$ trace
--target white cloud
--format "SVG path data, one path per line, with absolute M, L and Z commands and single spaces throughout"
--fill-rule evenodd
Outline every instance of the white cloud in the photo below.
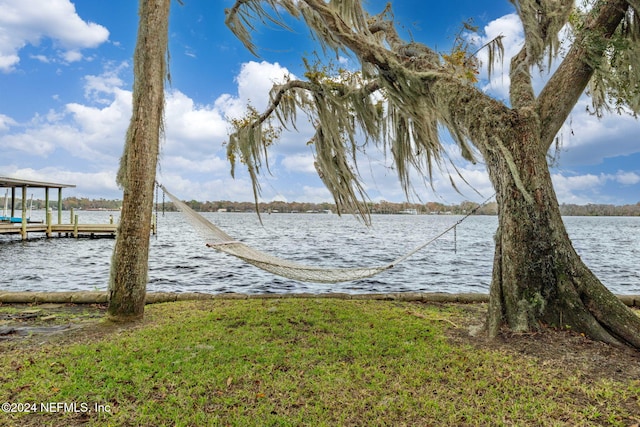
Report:
M 244 115 L 248 103 L 259 111 L 263 111 L 267 106 L 269 98 L 269 92 L 274 84 L 284 82 L 287 77 L 295 79 L 295 75 L 291 74 L 288 70 L 277 63 L 260 62 L 250 61 L 242 65 L 239 73 L 235 80 L 238 87 L 237 95 L 225 94 L 218 97 L 214 104 L 214 109 L 220 112 L 220 117 L 231 118 L 236 118 Z M 283 132 L 280 138 L 269 150 L 269 159 L 272 165 L 278 159 L 282 159 L 282 164 L 287 171 L 304 172 L 315 172 L 313 165 L 313 157 L 310 153 L 306 143 L 313 134 L 313 128 L 303 115 L 301 115 L 297 123 L 297 131 Z M 225 138 L 231 127 L 227 125 L 223 130 L 225 134 Z
M 5 174 L 48 180 L 66 176 L 73 182 L 81 183 L 79 190 L 100 186 L 115 197 L 115 177 L 131 113 L 131 91 L 123 89 L 124 83 L 119 74 L 129 70 L 126 64 L 109 64 L 103 74 L 86 76 L 84 80 L 84 101 L 68 103 L 62 109 L 52 110 L 45 116 L 36 115 L 28 123 L 18 123 L 10 117 L 0 114 L 1 171 Z M 244 200 L 253 200 L 251 185 L 241 164 L 237 168 L 235 180 L 230 177 L 230 168 L 222 142 L 226 140 L 228 124 L 224 117 L 245 105 L 238 97 L 223 93 L 212 105 L 199 105 L 184 93 L 174 89 L 166 93 L 165 126 L 165 141 L 161 143 L 160 172 L 170 187 L 182 198 Z M 264 99 L 276 75 L 281 77 L 287 72 L 281 66 L 265 63 L 251 63 L 243 67 L 238 80 L 244 98 L 255 100 Z M 263 196 L 267 200 L 276 196 L 279 191 L 271 185 L 265 185 Z M 72 175 L 66 169 L 93 170 L 101 172 Z M 20 159 L 21 167 L 12 166 L 10 158 Z M 103 184 L 105 174 L 109 176 L 112 188 Z M 62 163 L 66 168 L 50 168 L 51 163 Z M 27 152 L 32 156 L 14 154 L 20 151 Z M 99 184 L 91 185 L 92 180 L 100 180 Z M 308 147 L 301 145 L 309 153 Z
M 639 127 L 638 120 L 629 115 L 609 114 L 600 119 L 588 113 L 585 108 L 592 102 L 585 94 L 579 101 L 565 124 L 559 133 L 561 139 L 562 151 L 559 158 L 563 164 L 569 166 L 578 165 L 598 165 L 606 158 L 627 155 L 638 152 L 637 136 Z
M 225 177 L 207 179 L 187 177 L 184 170 L 170 172 L 162 167 L 157 177 L 158 181 L 162 183 L 175 195 L 184 200 L 199 200 L 203 201 L 224 200 L 234 200 L 249 201 L 253 200 L 253 195 L 250 183 L 245 179 L 231 179 L 227 173 Z
M 29 155 L 45 158 L 55 150 L 55 145 L 49 138 L 52 134 L 41 129 L 34 129 L 22 134 L 12 134 L 0 137 L 0 143 L 13 150 L 17 150 L 29 153 Z
M 16 123 L 12 118 L 2 114 L 0 114 L 0 131 L 5 131 L 9 129 L 9 127 L 15 125 Z
M 619 171 L 618 172 L 615 177 L 615 180 L 619 183 L 625 185 L 634 185 L 639 183 L 640 181 L 640 175 L 637 174 L 633 172 L 629 172 Z
M 12 71 L 14 67 L 19 61 L 20 59 L 18 55 L 13 53 L 7 52 L 3 52 L 1 45 L 0 47 L 0 71 L 7 72 Z
M 62 53 L 62 55 L 61 55 L 65 62 L 69 62 L 67 63 L 82 61 L 83 57 L 82 53 L 78 50 L 69 50 L 67 51 Z
M 503 36 L 502 41 L 504 52 L 502 61 L 494 60 L 494 67 L 490 81 L 488 74 L 488 51 L 485 47 L 477 55 L 483 65 L 480 74 L 481 79 L 488 82 L 481 88 L 499 99 L 508 100 L 510 83 L 510 62 L 513 57 L 518 54 L 524 44 L 524 31 L 519 17 L 515 12 L 493 20 L 484 29 L 484 34 L 476 40 L 476 46 L 479 47 L 491 41 L 499 36 Z M 531 75 L 534 93 L 539 93 L 549 78 L 559 65 L 563 57 L 560 51 L 560 56 L 552 61 L 549 68 L 541 70 L 534 66 L 531 71 Z M 570 28 L 566 25 L 560 32 L 560 42 L 565 42 L 570 39 Z
M 270 90 L 275 83 L 284 83 L 286 76 L 290 75 L 288 70 L 277 63 L 269 63 L 265 61 L 259 62 L 251 61 L 241 65 L 241 70 L 236 80 L 238 87 L 238 100 L 243 103 L 249 103 L 260 111 L 266 108 L 268 101 L 268 94 Z
M 132 92 L 121 88 L 123 83 L 118 74 L 127 68 L 119 66 L 107 69 L 103 75 L 85 76 L 85 103 L 76 102 L 66 104 L 63 110 L 53 111 L 44 117 L 36 116 L 28 123 L 19 125 L 7 116 L 0 116 L 0 130 L 13 126 L 18 132 L 0 136 L 0 141 L 9 149 L 35 153 L 43 157 L 50 156 L 57 150 L 65 152 L 68 159 L 82 159 L 93 165 L 109 164 L 115 170 L 123 148 L 132 108 Z M 220 113 L 214 107 L 197 105 L 183 93 L 175 90 L 167 93 L 165 118 L 166 140 L 162 147 L 165 157 L 185 166 L 187 172 L 203 171 L 211 167 L 220 169 L 222 161 L 212 163 L 211 158 L 220 149 L 225 138 L 227 125 Z
M 566 123 L 558 134 L 561 143 L 557 167 L 565 172 L 554 174 L 554 182 L 559 201 L 569 203 L 585 203 L 597 200 L 604 202 L 612 201 L 612 194 L 607 194 L 614 182 L 620 185 L 636 185 L 637 171 L 609 172 L 609 166 L 604 165 L 606 159 L 638 153 L 637 137 L 638 121 L 631 116 L 611 114 L 599 119 L 587 112 L 587 108 L 592 103 L 587 95 L 583 95 L 576 105 Z M 496 71 L 491 80 L 481 88 L 498 99 L 509 100 L 509 69 L 511 57 L 517 53 L 523 44 L 524 36 L 519 18 L 515 13 L 498 18 L 490 23 L 484 28 L 484 36 L 478 40 L 478 45 L 485 43 L 498 35 L 506 36 L 502 39 L 505 48 L 504 63 L 496 65 Z M 532 79 L 535 92 L 539 93 L 550 76 L 557 68 L 562 58 L 553 61 L 549 70 L 532 69 Z M 602 165 L 599 169 L 602 173 L 595 174 L 568 172 L 569 169 L 582 169 L 592 165 Z M 488 79 L 486 70 L 487 52 L 482 50 L 479 55 L 484 65 L 481 74 L 481 79 Z M 568 28 L 563 28 L 560 38 L 566 43 L 571 41 L 571 35 Z
M 36 46 L 45 38 L 52 39 L 56 47 L 60 49 L 60 56 L 66 62 L 74 62 L 82 59 L 81 49 L 96 47 L 108 40 L 109 32 L 105 27 L 91 22 L 86 22 L 76 13 L 75 6 L 68 0 L 22 0 L 18 1 L 6 0 L 0 0 L 0 59 L 0 71 L 9 72 L 13 71 L 19 62 L 19 51 L 29 44 Z
M 126 64 L 109 65 L 103 74 L 84 77 L 85 98 L 42 116 L 37 115 L 28 123 L 19 123 L 4 114 L 0 116 L 0 174 L 78 184 L 77 194 L 100 197 L 121 197 L 114 180 L 131 112 L 131 92 L 125 89 L 120 74 L 128 71 Z M 287 74 L 287 70 L 276 64 L 251 62 L 244 65 L 237 79 L 238 95 L 222 94 L 212 104 L 198 104 L 186 94 L 176 89 L 169 91 L 166 96 L 166 141 L 162 144 L 159 179 L 175 194 L 184 199 L 211 200 L 253 200 L 251 183 L 242 164 L 237 165 L 236 178 L 232 180 L 223 141 L 229 128 L 225 117 L 238 116 L 248 98 L 257 108 L 260 100 L 264 103 L 274 80 Z M 297 201 L 332 202 L 332 197 L 316 175 L 311 150 L 305 143 L 313 130 L 304 118 L 300 124 L 301 133 L 286 133 L 269 151 L 273 175 L 263 174 L 260 178 L 263 190 L 261 200 L 272 200 L 279 197 Z M 457 203 L 464 200 L 483 201 L 474 189 L 486 197 L 494 193 L 483 165 L 472 165 L 461 159 L 458 149 L 452 146 L 447 149 L 450 156 L 472 188 L 463 183 L 449 165 L 449 170 L 463 194 L 459 194 L 452 188 L 447 171 L 434 173 L 433 189 L 422 184 L 424 178 L 413 172 L 412 178 L 416 195 L 409 195 L 412 201 L 438 200 L 447 203 Z M 636 185 L 640 180 L 639 171 L 621 171 L 608 174 L 587 174 L 571 176 L 558 173 L 553 176 L 559 200 L 566 203 L 584 203 L 602 200 L 603 187 L 608 184 Z M 405 197 L 389 159 L 370 146 L 366 154 L 358 159 L 359 170 L 363 175 L 364 185 L 373 200 L 403 201 Z M 579 149 L 587 138 L 577 135 L 578 130 L 592 136 L 598 128 L 587 120 L 578 127 L 576 123 L 584 118 L 576 113 L 574 124 L 577 141 L 571 141 L 570 150 Z M 619 121 L 613 121 L 600 131 L 610 135 L 620 131 Z M 25 156 L 15 150 L 36 151 L 39 156 Z M 59 163 L 64 167 L 50 167 Z
M 552 179 L 558 199 L 561 203 L 584 204 L 592 200 L 593 193 L 597 193 L 606 182 L 606 177 L 588 174 L 577 176 L 564 176 L 560 174 L 553 174 Z
M 85 99 L 96 103 L 107 104 L 112 101 L 112 95 L 116 89 L 123 87 L 125 83 L 120 76 L 124 72 L 129 69 L 129 65 L 126 61 L 118 64 L 107 64 L 103 73 L 99 75 L 88 75 L 84 77 L 84 93 Z
M 280 194 L 276 194 L 276 195 L 272 197 L 270 201 L 273 202 L 287 202 L 287 199 L 284 195 Z
M 329 191 L 324 186 L 320 186 L 314 187 L 305 185 L 302 189 L 302 195 L 298 197 L 298 199 L 315 203 L 327 202 L 328 201 L 332 203 L 333 199 Z
M 588 174 L 577 176 L 565 176 L 558 174 L 554 174 L 552 178 L 555 184 L 556 189 L 560 189 L 568 191 L 593 189 L 603 184 L 606 179 L 604 176 L 597 176 L 592 174 Z
M 309 173 L 313 174 L 317 173 L 316 169 L 314 165 L 314 158 L 312 154 L 296 154 L 286 157 L 282 160 L 282 164 L 287 171 L 292 172 L 296 172 Z
M 587 108 L 592 103 L 587 95 L 583 95 L 576 105 L 568 121 L 559 133 L 562 144 L 560 159 L 563 166 L 584 165 L 593 165 L 601 163 L 605 158 L 631 154 L 638 151 L 635 137 L 638 129 L 638 121 L 629 115 L 623 116 L 612 114 L 599 119 L 587 112 Z M 496 71 L 489 82 L 483 86 L 483 90 L 500 99 L 509 100 L 509 73 L 510 59 L 520 51 L 524 41 L 524 35 L 519 16 L 514 13 L 493 20 L 485 27 L 483 36 L 478 40 L 478 46 L 486 43 L 499 35 L 503 35 L 504 61 L 496 64 Z M 562 58 L 557 58 L 551 65 L 550 70 L 540 72 L 534 68 L 532 72 L 533 85 L 536 93 L 540 91 L 552 73 L 558 66 Z M 481 78 L 487 80 L 487 66 L 488 57 L 486 49 L 479 52 L 479 57 L 483 63 Z M 568 28 L 562 28 L 561 40 L 569 40 L 570 36 Z
M 167 142 L 166 151 L 171 152 L 178 150 L 184 152 L 198 150 L 198 157 L 203 150 L 211 152 L 214 147 L 218 148 L 225 139 L 227 134 L 227 124 L 220 112 L 212 106 L 196 105 L 191 98 L 177 90 L 173 90 L 167 94 L 166 105 L 166 125 L 165 129 Z
M 193 159 L 189 159 L 182 156 L 162 156 L 161 162 L 162 162 L 164 171 L 169 171 L 175 173 L 179 173 L 183 171 L 187 171 L 191 173 L 211 173 L 214 171 L 218 171 L 228 169 L 229 165 L 227 161 L 215 155 L 210 155 L 205 158 Z
M 13 170 L 14 176 L 44 180 L 69 182 L 79 184 L 78 191 L 93 192 L 97 197 L 101 192 L 118 198 L 115 175 L 124 142 L 124 138 L 131 113 L 131 92 L 119 88 L 122 82 L 114 78 L 110 69 L 104 76 L 88 76 L 85 80 L 85 93 L 91 95 L 88 103 L 68 103 L 60 110 L 51 110 L 44 116 L 36 115 L 27 123 L 18 123 L 14 120 L 1 120 L 11 124 L 10 131 L 0 136 L 0 156 L 3 160 L 0 169 L 6 174 Z
M 634 185 L 640 183 L 640 175 L 634 172 L 619 171 L 615 174 L 599 174 L 601 175 L 588 174 L 569 176 L 558 174 L 553 174 L 552 178 L 558 198 L 561 203 L 571 203 L 578 204 L 593 203 L 596 199 L 598 203 L 610 203 L 615 199 L 613 195 L 606 194 L 607 183 L 615 183 L 625 185 Z
M 96 172 L 84 172 L 70 171 L 62 167 L 55 167 L 51 166 L 39 169 L 29 168 L 21 168 L 14 166 L 6 166 L 1 169 L 3 175 L 19 177 L 23 179 L 39 181 L 47 181 L 66 184 L 76 184 L 77 188 L 64 189 L 63 197 L 73 196 L 78 194 L 84 197 L 94 198 L 111 197 L 116 198 L 121 196 L 114 179 L 116 171 L 107 169 Z M 35 198 L 39 197 L 36 193 Z
M 31 55 L 31 58 L 35 59 L 43 63 L 49 63 L 51 62 L 49 58 L 44 55 Z

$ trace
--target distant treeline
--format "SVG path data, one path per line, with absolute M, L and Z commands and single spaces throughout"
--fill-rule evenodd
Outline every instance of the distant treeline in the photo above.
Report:
M 497 205 L 493 202 L 479 208 L 477 203 L 464 202 L 459 205 L 445 205 L 440 203 L 430 202 L 425 204 L 405 203 L 380 202 L 368 204 L 370 212 L 376 214 L 466 214 L 477 208 L 477 214 L 497 214 Z M 285 202 L 259 203 L 258 208 L 260 212 L 287 213 L 313 213 L 330 211 L 336 213 L 336 204 L 329 203 Z M 186 203 L 193 209 L 202 212 L 254 212 L 256 208 L 253 202 L 236 202 L 226 201 L 200 202 L 193 200 Z M 167 205 L 169 210 L 173 210 L 173 205 Z
M 376 203 L 369 203 L 370 213 L 379 214 L 453 214 L 460 215 L 467 214 L 475 210 L 474 214 L 485 215 L 497 215 L 497 204 L 492 202 L 482 206 L 473 202 L 465 201 L 457 205 L 450 205 L 434 202 L 420 204 L 414 203 L 398 203 L 381 201 Z M 632 205 L 621 205 L 589 204 L 585 205 L 563 204 L 560 207 L 562 214 L 568 216 L 640 216 L 640 202 Z M 330 203 L 283 202 L 259 203 L 258 208 L 260 212 L 300 213 L 331 212 L 336 213 L 336 206 Z M 254 202 L 212 201 L 202 202 L 193 200 L 186 202 L 190 207 L 199 212 L 254 212 L 256 208 Z M 85 198 L 70 197 L 63 199 L 62 205 L 64 210 L 74 209 L 91 210 L 119 210 L 122 204 L 122 200 L 91 199 Z M 171 202 L 165 202 L 159 201 L 157 210 L 172 211 L 176 210 Z M 44 209 L 44 201 L 33 199 L 33 209 Z M 58 201 L 51 201 L 50 206 L 55 209 Z M 21 203 L 18 198 L 16 209 L 21 209 Z
M 614 205 L 598 204 L 577 205 L 573 204 L 562 204 L 560 207 L 562 214 L 568 216 L 640 216 L 640 202 L 632 205 L 622 205 L 618 206 Z
M 75 209 L 90 210 L 120 210 L 123 201 L 119 200 L 93 199 L 72 197 L 62 199 L 62 209 L 65 210 Z M 30 200 L 27 200 L 27 208 L 31 207 L 36 210 L 40 210 L 45 208 L 45 200 L 36 199 Z M 58 204 L 57 200 L 50 201 L 48 206 L 53 209 L 57 209 Z M 22 208 L 21 199 L 16 199 L 16 204 L 15 209 L 17 210 Z M 11 203 L 9 197 L 8 206 Z

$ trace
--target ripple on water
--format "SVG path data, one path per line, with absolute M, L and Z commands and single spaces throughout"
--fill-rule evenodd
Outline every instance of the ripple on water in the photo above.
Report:
M 149 290 L 179 292 L 232 292 L 255 293 L 327 292 L 368 293 L 415 291 L 424 292 L 488 292 L 493 259 L 493 237 L 497 224 L 496 217 L 471 217 L 457 227 L 456 239 L 449 233 L 395 267 L 372 278 L 331 285 L 299 282 L 274 276 L 230 256 L 206 247 L 200 237 L 192 230 L 179 213 L 167 213 L 159 218 L 159 234 L 150 240 L 149 273 Z M 212 213 L 204 215 L 225 227 L 226 232 L 251 246 L 284 258 L 307 264 L 332 267 L 375 266 L 386 264 L 442 232 L 460 218 L 453 216 L 417 216 L 373 215 L 373 227 L 368 228 L 352 217 L 335 215 L 275 214 L 263 217 L 265 227 L 261 227 L 254 214 Z M 0 254 L 3 289 L 45 291 L 106 290 L 114 241 L 109 239 L 36 239 L 25 242 L 0 237 Z M 563 219 L 577 251 L 585 262 L 612 291 L 623 294 L 640 293 L 640 217 L 568 217 Z M 83 216 L 99 215 L 99 212 L 83 212 Z

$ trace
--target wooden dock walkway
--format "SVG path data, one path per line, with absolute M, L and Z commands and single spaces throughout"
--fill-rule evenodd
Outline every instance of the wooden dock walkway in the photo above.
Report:
M 70 211 L 70 223 L 64 224 L 62 220 L 62 188 L 76 187 L 74 185 L 21 179 L 6 177 L 0 177 L 0 188 L 8 189 L 5 195 L 5 205 L 2 218 L 7 220 L 0 221 L 0 235 L 19 235 L 23 241 L 33 236 L 58 237 L 72 237 L 76 238 L 83 237 L 95 238 L 100 237 L 116 237 L 117 225 L 111 216 L 108 224 L 79 223 L 78 216 L 74 212 L 73 207 Z M 45 220 L 38 223 L 29 221 L 27 213 L 27 190 L 41 188 L 45 190 L 45 206 L 47 210 Z M 58 189 L 57 208 L 57 221 L 53 221 L 53 212 L 50 205 L 49 190 Z M 16 190 L 21 190 L 21 215 L 16 215 L 15 208 L 17 204 Z M 151 225 L 153 235 L 156 231 L 155 221 Z M 11 199 L 7 196 L 9 189 L 11 190 Z M 8 204 L 10 199 L 10 209 Z
M 72 237 L 76 238 L 85 237 L 91 238 L 106 237 L 115 237 L 117 228 L 117 224 L 112 223 L 106 224 L 79 224 L 81 223 L 63 224 L 29 223 L 25 224 L 15 223 L 0 223 L 0 234 L 6 234 L 21 235 L 23 240 L 35 234 L 47 237 Z
M 35 233 L 42 235 L 43 234 L 47 237 L 86 237 L 94 238 L 99 237 L 115 237 L 118 224 L 52 224 L 49 226 L 46 224 L 26 224 L 24 228 L 19 224 L 10 224 L 2 223 L 0 226 L 0 234 L 17 234 L 22 236 L 24 241 L 31 235 Z
M 78 215 L 72 210 L 70 211 L 71 223 L 53 223 L 52 218 L 52 213 L 48 211 L 46 222 L 35 223 L 31 222 L 13 223 L 5 221 L 0 221 L 0 235 L 20 235 L 23 241 L 31 237 L 48 237 L 97 238 L 116 238 L 118 224 L 114 222 L 113 216 L 110 216 L 110 223 L 80 223 Z M 151 235 L 157 234 L 157 224 L 155 216 L 151 224 Z

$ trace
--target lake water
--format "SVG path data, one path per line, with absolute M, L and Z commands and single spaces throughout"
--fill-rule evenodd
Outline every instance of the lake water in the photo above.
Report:
M 456 233 L 450 232 L 397 266 L 369 279 L 330 285 L 298 282 L 274 276 L 234 258 L 206 247 L 180 213 L 159 214 L 158 235 L 151 237 L 149 291 L 222 293 L 227 292 L 255 293 L 332 292 L 362 293 L 397 292 L 488 292 L 493 258 L 493 235 L 497 226 L 497 217 L 473 215 L 456 228 Z M 456 216 L 418 215 L 373 215 L 373 226 L 369 228 L 351 216 L 323 214 L 264 214 L 262 227 L 254 213 L 208 213 L 204 216 L 216 223 L 229 234 L 251 246 L 278 256 L 307 264 L 332 267 L 384 265 L 439 234 L 461 218 Z M 33 239 L 23 242 L 16 237 L 0 236 L 0 289 L 11 291 L 67 291 L 107 289 L 110 260 L 114 243 L 114 239 Z M 564 220 L 577 252 L 609 289 L 618 294 L 640 294 L 640 217 L 565 217 Z M 80 222 L 107 223 L 111 214 L 117 218 L 118 212 L 79 211 Z M 35 211 L 32 216 L 36 219 L 41 212 Z M 68 222 L 68 212 L 62 216 Z

